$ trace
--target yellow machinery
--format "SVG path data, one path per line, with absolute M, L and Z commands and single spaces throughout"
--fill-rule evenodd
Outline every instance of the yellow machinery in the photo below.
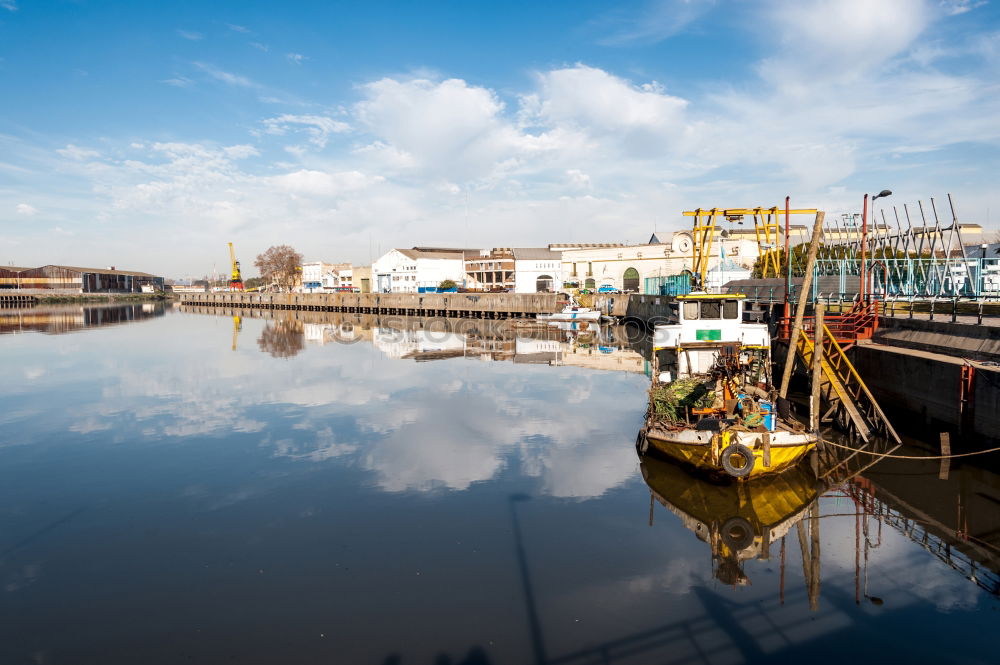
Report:
M 238 338 L 239 333 L 242 328 L 242 323 L 240 315 L 233 315 L 233 327 L 232 346 L 232 350 L 235 351 L 237 350 Z
M 782 238 L 783 234 L 780 219 L 782 214 L 792 215 L 801 214 L 815 215 L 817 211 L 813 209 L 783 209 L 776 206 L 769 208 L 741 208 L 727 209 L 717 208 L 686 211 L 682 215 L 693 217 L 693 271 L 699 288 L 704 286 L 712 252 L 712 246 L 717 230 L 717 220 L 721 217 L 730 222 L 741 222 L 748 215 L 753 217 L 755 234 L 759 249 L 761 264 L 761 277 L 781 277 L 781 252 L 783 248 Z
M 244 291 L 244 287 L 240 269 L 240 263 L 236 259 L 232 241 L 228 243 L 231 261 L 231 278 L 229 282 L 230 291 Z

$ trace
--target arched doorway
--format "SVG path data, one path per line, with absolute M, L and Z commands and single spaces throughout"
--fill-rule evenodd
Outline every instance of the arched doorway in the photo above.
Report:
M 639 292 L 639 284 L 640 280 L 638 271 L 634 268 L 628 268 L 625 272 L 623 278 L 623 292 Z
M 587 278 L 585 281 L 585 289 L 592 291 L 596 288 L 596 284 L 595 279 L 591 278 Z
M 548 275 L 540 275 L 536 281 L 536 292 L 541 293 L 546 293 L 554 291 L 554 280 L 552 276 Z

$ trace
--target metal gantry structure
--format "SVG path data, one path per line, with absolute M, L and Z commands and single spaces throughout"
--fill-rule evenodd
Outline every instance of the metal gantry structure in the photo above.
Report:
M 758 248 L 762 277 L 783 277 L 783 256 L 788 256 L 790 233 L 789 219 L 791 215 L 816 215 L 817 209 L 791 209 L 786 198 L 786 207 L 724 208 L 697 209 L 683 212 L 684 216 L 693 217 L 693 273 L 698 286 L 704 286 L 712 255 L 712 248 L 717 234 L 722 235 L 718 222 L 722 220 L 741 223 L 748 217 L 752 218 Z M 784 230 L 782 230 L 782 215 L 784 220 Z
M 824 243 L 817 263 L 813 289 L 815 297 L 874 297 L 881 300 L 1000 299 L 1000 258 L 969 255 L 951 194 L 947 196 L 950 219 L 944 218 L 936 201 L 932 197 L 927 205 L 920 201 L 915 205 L 892 206 L 891 213 L 884 207 L 867 219 L 867 209 L 860 215 L 845 215 L 824 227 Z M 801 276 L 802 266 L 793 266 L 793 272 Z

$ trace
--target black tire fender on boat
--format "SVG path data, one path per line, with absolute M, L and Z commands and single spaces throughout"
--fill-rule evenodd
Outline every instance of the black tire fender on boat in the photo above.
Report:
M 754 530 L 750 522 L 743 518 L 736 516 L 729 519 L 722 525 L 720 534 L 723 541 L 733 552 L 737 552 L 748 547 L 753 543 L 755 535 Z
M 720 452 L 720 462 L 724 470 L 732 476 L 739 478 L 745 477 L 751 473 L 755 461 L 752 450 L 743 444 L 737 443 L 732 443 Z M 741 466 L 736 466 L 733 461 L 733 457 L 742 457 L 745 463 Z
M 647 435 L 644 430 L 639 432 L 637 436 L 636 443 L 636 448 L 637 452 L 640 456 L 645 455 L 648 450 L 649 444 Z

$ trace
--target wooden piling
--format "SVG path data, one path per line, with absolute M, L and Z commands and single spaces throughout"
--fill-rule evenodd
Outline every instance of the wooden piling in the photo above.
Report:
M 785 363 L 779 396 L 786 399 L 795 357 L 797 336 L 801 333 L 801 329 L 809 294 L 812 284 L 813 271 L 820 242 L 825 215 L 824 211 L 818 211 L 816 217 L 807 258 L 806 267 L 793 326 L 789 340 L 789 345 Z
M 810 422 L 811 431 L 819 433 L 820 428 L 820 415 L 822 411 L 821 398 L 821 390 L 824 326 L 824 308 L 817 303 L 815 310 L 814 350 L 813 352 L 811 377 Z

